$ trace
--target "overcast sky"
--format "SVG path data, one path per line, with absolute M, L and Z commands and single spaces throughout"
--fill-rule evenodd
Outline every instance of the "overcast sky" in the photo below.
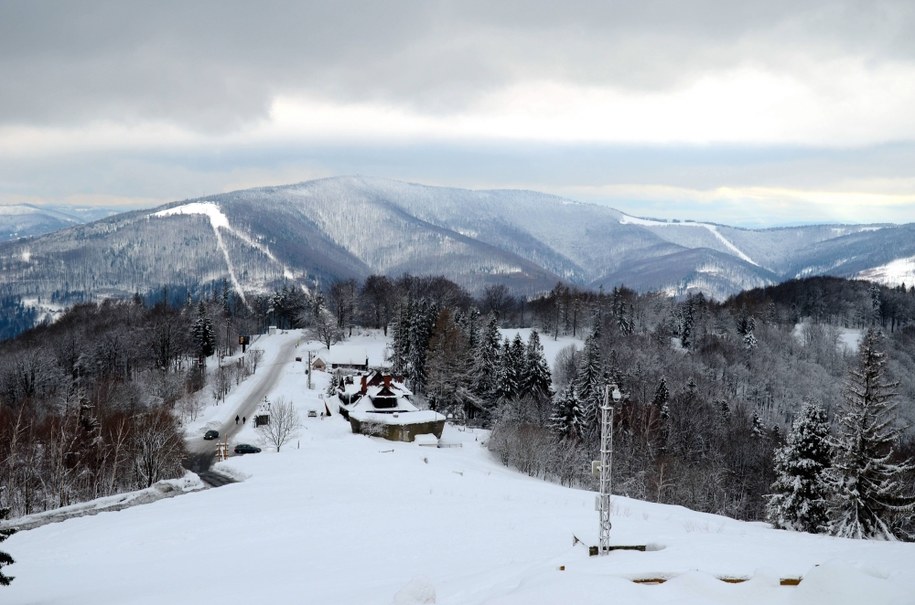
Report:
M 150 205 L 253 186 L 286 184 L 331 175 L 356 174 L 467 188 L 527 188 L 609 205 L 634 215 L 707 220 L 751 226 L 820 222 L 915 222 L 915 3 L 911 1 L 685 0 L 449 1 L 191 1 L 3 0 L 0 4 L 0 203 L 74 203 Z

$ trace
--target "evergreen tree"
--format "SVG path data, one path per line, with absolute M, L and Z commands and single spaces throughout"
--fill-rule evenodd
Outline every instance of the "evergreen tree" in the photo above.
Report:
M 655 394 L 652 401 L 652 405 L 656 407 L 660 410 L 664 410 L 667 406 L 669 400 L 670 394 L 668 386 L 667 386 L 665 377 L 662 377 L 656 388 Z
M 414 306 L 414 313 L 410 320 L 409 345 L 406 373 L 413 391 L 420 394 L 425 392 L 427 377 L 426 363 L 428 350 L 428 346 L 435 322 L 438 318 L 439 306 L 424 299 Z
M 826 412 L 817 404 L 807 403 L 793 424 L 785 445 L 775 452 L 775 467 L 776 479 L 771 488 L 774 492 L 768 497 L 767 515 L 770 522 L 776 527 L 814 533 L 826 531 L 828 527 L 827 502 L 829 491 L 827 472 L 831 464 L 831 456 L 829 444 L 830 430 Z
M 524 376 L 526 361 L 526 356 L 525 345 L 519 333 L 516 333 L 511 342 L 510 351 L 510 362 L 505 369 L 510 375 L 510 380 L 515 384 L 514 398 L 519 398 L 522 394 Z
M 573 383 L 585 417 L 585 429 L 598 429 L 600 425 L 599 417 L 603 394 L 603 386 L 606 381 L 604 377 L 602 358 L 599 343 L 597 329 L 586 341 L 577 375 Z
M 525 352 L 524 366 L 521 381 L 521 396 L 545 397 L 552 398 L 552 379 L 550 370 L 545 358 L 543 348 L 537 331 L 533 330 L 529 337 Z
M 480 313 L 474 306 L 465 313 L 458 313 L 454 322 L 461 328 L 465 340 L 468 351 L 475 351 L 478 345 L 480 337 L 480 327 L 479 329 Z
M 882 299 L 880 286 L 874 282 L 870 287 L 871 307 L 871 325 L 878 325 L 881 319 Z
M 197 317 L 193 326 L 192 334 L 194 343 L 198 358 L 203 359 L 210 356 L 214 353 L 216 344 L 216 338 L 214 329 L 203 302 L 199 302 Z
M 410 345 L 409 335 L 410 333 L 410 320 L 412 316 L 412 299 L 398 306 L 391 327 L 391 349 L 390 360 L 393 374 L 402 375 L 406 373 L 407 360 L 409 355 Z
M 573 385 L 570 384 L 554 398 L 553 411 L 550 420 L 552 429 L 559 439 L 576 441 L 580 439 L 585 427 L 584 413 Z
M 519 391 L 518 377 L 519 375 L 519 368 L 511 342 L 506 338 L 503 342 L 499 359 L 499 370 L 495 390 L 495 397 L 499 403 L 517 398 Z
M 0 586 L 8 586 L 14 578 L 6 575 L 2 573 L 2 568 L 6 566 L 14 563 L 14 559 L 7 553 L 3 551 L 0 551 Z M 0 529 L 0 544 L 17 531 L 15 529 Z M 5 520 L 9 514 L 11 509 L 8 507 L 0 508 L 0 521 Z
M 471 367 L 471 382 L 470 387 L 475 396 L 483 402 L 484 407 L 490 409 L 494 408 L 499 377 L 500 361 L 500 337 L 496 318 L 492 315 L 478 342 Z
M 834 534 L 843 537 L 896 539 L 894 528 L 900 515 L 915 512 L 915 498 L 904 494 L 903 478 L 914 468 L 910 462 L 893 462 L 894 452 L 901 433 L 893 424 L 895 390 L 899 383 L 886 381 L 885 354 L 879 350 L 879 334 L 870 328 L 861 342 L 858 367 L 850 372 L 844 395 L 839 423 L 840 431 L 834 445 L 834 489 L 831 500 L 830 511 Z
M 681 346 L 685 349 L 689 349 L 693 346 L 694 314 L 694 308 L 695 302 L 691 294 L 678 310 L 678 332 Z
M 615 287 L 612 294 L 612 309 L 613 315 L 617 328 L 621 334 L 627 335 L 632 334 L 633 330 L 632 311 L 631 304 L 627 304 L 624 297 L 624 289 Z
M 744 314 L 738 322 L 738 333 L 742 338 L 744 347 L 747 351 L 751 351 L 757 348 L 758 342 L 755 336 L 756 322 L 754 316 Z

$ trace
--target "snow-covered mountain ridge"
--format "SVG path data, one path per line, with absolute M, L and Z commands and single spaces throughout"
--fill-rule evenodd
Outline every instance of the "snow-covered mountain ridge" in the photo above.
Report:
M 560 279 L 584 287 L 625 285 L 640 291 L 657 290 L 679 295 L 698 290 L 719 299 L 744 289 L 768 285 L 799 276 L 825 274 L 847 277 L 865 275 L 888 281 L 909 276 L 915 249 L 915 225 L 883 225 L 813 226 L 756 230 L 735 228 L 717 224 L 639 219 L 601 205 L 581 203 L 532 191 L 441 188 L 374 178 L 336 177 L 283 186 L 250 189 L 177 202 L 149 211 L 134 211 L 30 239 L 0 244 L 0 286 L 6 294 L 31 299 L 116 296 L 151 291 L 167 285 L 204 283 L 225 279 L 242 291 L 264 291 L 292 281 L 308 287 L 342 278 L 361 279 L 371 274 L 442 274 L 476 292 L 491 284 L 505 284 L 520 292 L 532 293 L 549 289 Z
M 32 237 L 54 232 L 75 225 L 82 224 L 116 214 L 118 210 L 101 207 L 69 206 L 38 206 L 31 204 L 0 204 L 0 242 Z

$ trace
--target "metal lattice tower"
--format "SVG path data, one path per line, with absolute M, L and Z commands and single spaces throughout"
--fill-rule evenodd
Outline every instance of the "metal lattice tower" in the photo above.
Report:
M 607 384 L 605 388 L 601 411 L 599 500 L 598 505 L 600 521 L 599 546 L 599 554 L 604 555 L 610 552 L 610 531 L 612 526 L 610 518 L 610 501 L 612 477 L 612 467 L 613 433 L 612 429 L 613 415 L 613 409 L 611 398 L 614 403 L 620 401 L 621 395 L 616 384 Z

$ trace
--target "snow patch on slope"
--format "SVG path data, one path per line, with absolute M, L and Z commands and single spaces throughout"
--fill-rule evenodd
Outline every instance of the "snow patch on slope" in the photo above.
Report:
M 640 218 L 624 215 L 620 219 L 620 224 L 628 224 L 649 227 L 690 227 L 705 228 L 730 251 L 741 259 L 755 266 L 761 266 L 719 232 L 716 225 L 706 223 L 688 222 L 672 222 Z
M 863 271 L 857 274 L 856 277 L 862 279 L 876 282 L 888 286 L 896 286 L 905 283 L 911 286 L 915 281 L 915 257 L 895 259 L 884 265 Z
M 228 219 L 218 206 L 212 202 L 195 202 L 159 211 L 153 214 L 154 217 L 164 217 L 176 215 L 204 215 L 208 218 L 217 240 L 217 244 L 224 256 L 231 281 L 234 288 L 246 306 L 248 305 L 228 252 L 219 229 L 220 227 L 232 232 Z
M 201 202 L 193 202 L 155 212 L 152 217 L 162 217 L 178 215 L 204 215 L 208 218 L 215 234 L 218 245 L 224 256 L 233 286 L 246 306 L 248 305 L 228 252 L 221 235 L 219 228 L 223 229 L 264 254 L 272 261 L 282 266 L 284 277 L 293 281 L 294 276 L 291 270 L 277 259 L 267 247 L 256 241 L 248 235 L 232 227 L 227 217 L 215 202 L 205 201 Z

